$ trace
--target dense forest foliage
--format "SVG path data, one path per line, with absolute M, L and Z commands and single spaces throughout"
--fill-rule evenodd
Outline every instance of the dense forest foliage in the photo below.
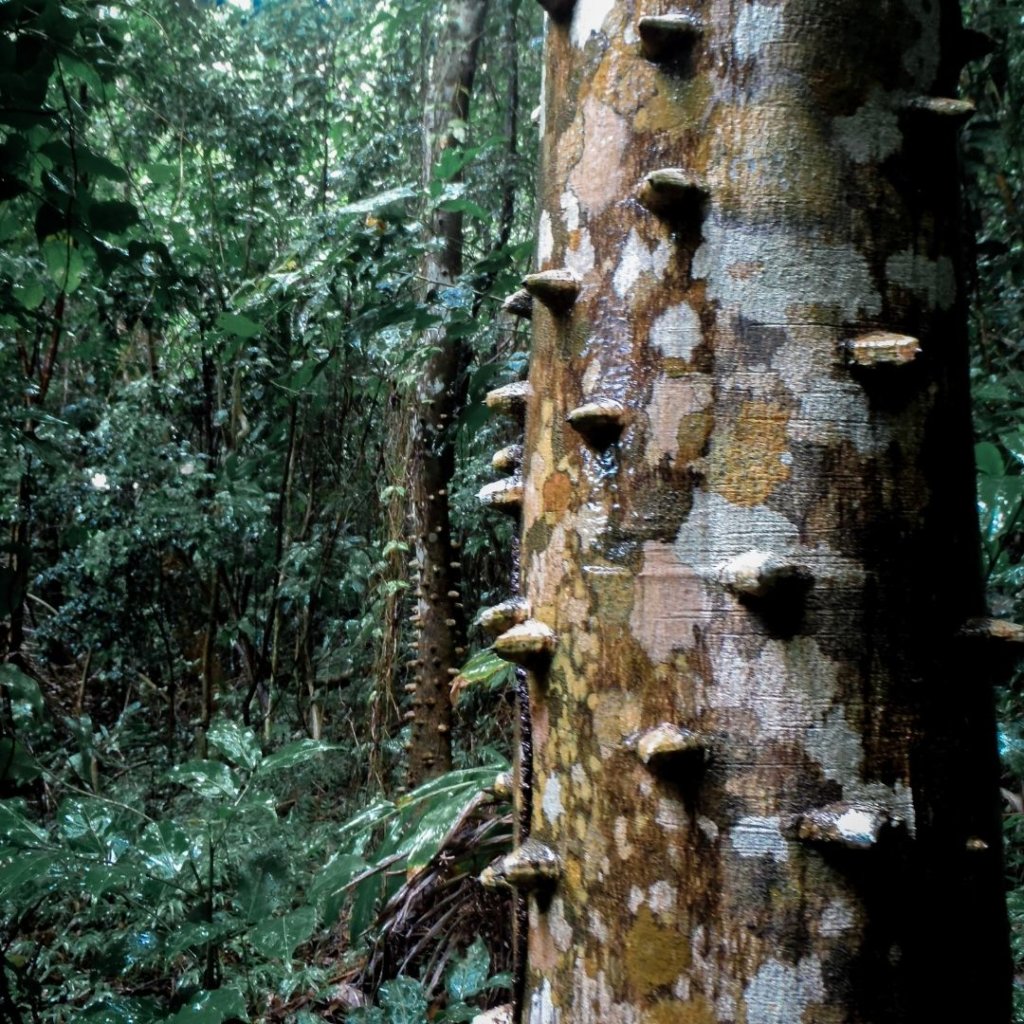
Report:
M 541 12 L 534 2 L 491 0 L 469 116 L 434 166 L 422 172 L 421 122 L 441 17 L 425 0 L 272 0 L 250 6 L 15 0 L 0 5 L 0 320 L 4 401 L 0 665 L 0 1020 L 54 1022 L 388 1021 L 467 1020 L 479 1008 L 510 999 L 508 902 L 478 887 L 477 872 L 510 842 L 508 789 L 493 784 L 512 756 L 515 681 L 472 625 L 453 676 L 453 770 L 406 790 L 412 600 L 407 482 L 416 387 L 436 325 L 465 347 L 450 493 L 465 622 L 507 595 L 513 528 L 481 513 L 475 495 L 493 477 L 489 454 L 510 440 L 481 402 L 487 390 L 521 377 L 527 333 L 502 307 L 530 262 Z M 992 36 L 993 52 L 962 81 L 978 112 L 963 133 L 973 300 L 973 357 L 983 557 L 995 614 L 1024 622 L 1024 400 L 1021 325 L 1024 320 L 1024 41 L 1018 0 L 964 0 L 966 22 Z M 1019 675 L 1000 693 L 1008 879 L 1018 965 L 1024 971 L 1024 692 Z M 465 230 L 461 281 L 438 290 L 421 278 L 435 210 L 461 211 Z

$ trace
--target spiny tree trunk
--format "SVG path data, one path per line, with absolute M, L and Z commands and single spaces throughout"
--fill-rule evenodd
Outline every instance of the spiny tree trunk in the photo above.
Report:
M 1009 987 L 990 685 L 999 636 L 1020 640 L 1013 626 L 984 620 L 972 486 L 955 133 L 970 107 L 954 98 L 960 68 L 978 40 L 962 30 L 955 0 L 704 0 L 677 10 L 657 0 L 548 0 L 538 273 L 526 281 L 535 299 L 523 501 L 523 575 L 532 618 L 498 637 L 496 650 L 530 667 L 535 781 L 531 837 L 491 872 L 532 892 L 525 1017 L 533 1024 L 666 1022 L 770 1024 L 1008 1020 Z
M 459 576 L 450 525 L 448 494 L 454 468 L 454 428 L 464 398 L 461 380 L 465 361 L 464 345 L 446 335 L 443 324 L 422 339 L 433 350 L 426 361 L 417 390 L 412 439 L 413 453 L 410 484 L 418 580 L 416 611 L 417 653 L 411 705 L 412 721 L 407 778 L 410 787 L 451 768 L 451 707 L 449 699 L 450 670 L 456 667 L 462 622 L 458 588 Z M 446 9 L 446 23 L 427 88 L 424 122 L 424 184 L 428 184 L 436 161 L 445 149 L 459 145 L 460 128 L 466 124 L 487 0 L 452 0 Z M 455 284 L 462 270 L 463 229 L 461 212 L 438 210 L 432 215 L 431 235 L 441 246 L 429 253 L 423 265 L 429 296 Z

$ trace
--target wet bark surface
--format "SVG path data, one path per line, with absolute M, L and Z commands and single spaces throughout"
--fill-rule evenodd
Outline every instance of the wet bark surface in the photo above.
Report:
M 533 891 L 524 1018 L 535 1024 L 582 1022 L 741 1024 L 1009 1020 L 1009 994 L 988 641 L 963 637 L 962 625 L 984 612 L 974 513 L 964 300 L 961 284 L 957 128 L 969 111 L 955 99 L 962 37 L 957 5 L 936 0 L 707 0 L 676 9 L 660 0 L 581 0 L 547 24 L 538 266 L 579 284 L 570 302 L 552 274 L 536 282 L 524 474 L 522 570 L 533 621 L 558 637 L 552 656 L 532 639 L 530 676 L 535 771 L 531 839 L 559 859 L 557 883 L 532 849 L 518 884 Z

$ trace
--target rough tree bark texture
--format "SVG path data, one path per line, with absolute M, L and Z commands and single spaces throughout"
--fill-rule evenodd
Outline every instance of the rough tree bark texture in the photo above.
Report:
M 677 7 L 660 0 L 548 0 L 538 273 L 525 282 L 535 298 L 525 458 L 522 563 L 531 619 L 498 637 L 495 649 L 530 667 L 535 759 L 533 834 L 493 872 L 532 892 L 525 1018 L 532 1024 L 822 1024 L 1008 1019 L 1009 991 L 991 700 L 992 650 L 1011 628 L 984 620 L 972 491 L 963 294 L 960 287 L 957 128 L 971 110 L 955 97 L 959 70 L 979 40 L 962 30 L 955 0 L 707 0 Z
M 410 787 L 451 768 L 451 707 L 448 695 L 452 672 L 461 661 L 460 637 L 464 630 L 459 593 L 460 576 L 451 534 L 448 491 L 454 468 L 453 432 L 465 396 L 460 382 L 466 357 L 462 343 L 446 336 L 443 325 L 423 338 L 433 351 L 426 361 L 417 390 L 413 427 L 410 484 L 418 581 L 414 619 L 418 639 L 411 702 L 411 732 L 407 777 Z M 488 0 L 453 0 L 447 5 L 445 26 L 428 85 L 424 121 L 424 184 L 429 183 L 433 166 L 445 148 L 458 145 L 455 122 L 466 123 L 477 62 L 478 47 Z M 455 284 L 462 270 L 463 229 L 461 212 L 439 210 L 433 214 L 430 234 L 441 245 L 424 260 L 424 273 L 430 293 Z

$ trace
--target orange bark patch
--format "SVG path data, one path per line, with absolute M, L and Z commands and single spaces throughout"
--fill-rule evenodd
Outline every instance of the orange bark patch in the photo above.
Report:
M 691 955 L 688 941 L 673 928 L 663 926 L 657 922 L 649 908 L 641 906 L 636 919 L 626 936 L 625 965 L 628 979 L 637 992 L 641 993 L 672 984 L 681 972 L 690 965 Z
M 543 489 L 543 507 L 545 512 L 564 513 L 568 507 L 572 496 L 572 485 L 567 475 L 563 473 L 555 473 L 544 482 Z
M 741 404 L 733 424 L 722 424 L 709 458 L 709 481 L 713 490 L 735 505 L 752 506 L 764 503 L 778 485 L 788 479 L 791 470 L 781 460 L 787 449 L 786 431 L 789 413 L 785 407 L 775 403 L 747 401 Z

